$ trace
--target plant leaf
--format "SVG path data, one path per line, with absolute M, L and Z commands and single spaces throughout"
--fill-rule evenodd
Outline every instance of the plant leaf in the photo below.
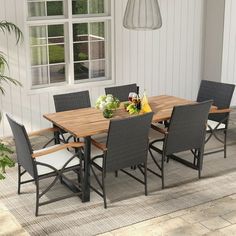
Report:
M 2 174 L 1 173 L 0 171 L 0 180 L 6 179 L 4 178 L 6 177 Z
M 9 33 L 14 32 L 15 34 L 15 36 L 16 38 L 18 44 L 21 38 L 23 41 L 23 34 L 19 28 L 14 24 L 10 22 L 6 21 L 0 21 L 0 30 L 4 33 L 8 32 Z

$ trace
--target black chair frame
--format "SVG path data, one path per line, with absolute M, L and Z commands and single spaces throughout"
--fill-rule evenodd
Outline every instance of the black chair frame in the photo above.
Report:
M 105 88 L 105 91 L 106 95 L 109 94 L 111 94 L 118 98 L 120 101 L 121 102 L 129 101 L 128 100 L 129 92 L 134 92 L 138 94 L 139 94 L 139 86 L 136 85 L 138 84 L 130 84 L 126 85 L 123 85 L 112 87 Z
M 89 92 L 87 89 L 86 91 L 74 92 L 73 93 L 59 94 L 53 96 L 54 100 L 55 108 L 56 112 L 60 112 L 78 109 L 86 108 L 91 107 L 90 97 Z M 61 131 L 54 133 L 54 137 L 56 137 L 52 140 L 48 141 L 51 142 L 55 139 L 55 144 L 57 144 L 61 142 L 63 143 L 67 143 L 73 138 L 75 143 L 79 141 L 79 139 L 77 139 L 72 135 L 71 135 L 67 138 L 64 137 L 65 131 L 61 129 L 59 130 Z
M 160 132 L 164 135 L 164 138 L 158 139 L 150 142 L 149 147 L 149 152 L 151 157 L 159 172 L 154 171 L 153 169 L 148 168 L 148 171 L 162 179 L 162 190 L 165 186 L 164 181 L 164 164 L 165 160 L 168 163 L 170 159 L 174 160 L 186 166 L 198 171 L 198 178 L 201 178 L 201 174 L 203 163 L 203 157 L 205 141 L 205 137 L 206 131 L 202 125 L 201 136 L 196 135 L 194 136 L 198 137 L 198 141 L 197 148 L 195 147 L 193 148 L 195 142 L 191 141 L 181 151 L 181 147 L 177 144 L 173 148 L 173 144 L 171 149 L 176 151 L 174 152 L 168 150 L 168 139 L 172 131 L 168 129 L 171 128 L 171 123 L 175 118 L 175 110 L 187 107 L 191 108 L 198 105 L 202 105 L 202 111 L 207 114 L 202 114 L 206 116 L 201 118 L 201 123 L 204 122 L 205 117 L 205 123 L 206 125 L 208 113 L 211 105 L 213 101 L 206 101 L 201 104 L 197 104 L 180 106 L 174 107 L 170 121 L 170 125 L 169 125 L 167 130 L 162 129 L 156 126 L 157 125 L 152 125 L 152 128 Z M 193 156 L 193 162 L 184 159 L 174 154 L 182 151 L 186 151 L 189 150 Z M 153 151 L 154 151 L 161 155 L 161 164 L 158 163 L 157 157 L 154 156 Z M 163 148 L 162 150 L 155 146 L 154 144 L 159 142 L 163 142 Z M 201 142 L 199 137 L 203 137 Z M 186 130 L 191 128 L 187 127 Z M 173 137 L 172 138 L 173 143 Z
M 35 161 L 33 161 L 34 165 L 35 173 L 37 173 L 37 166 L 44 166 L 50 168 L 53 172 L 43 175 L 38 175 L 36 174 L 34 178 L 29 180 L 23 181 L 21 179 L 23 175 L 28 172 L 25 170 L 21 171 L 23 167 L 19 164 L 18 165 L 18 194 L 21 194 L 21 186 L 22 184 L 26 184 L 31 182 L 35 182 L 36 190 L 36 205 L 35 216 L 38 216 L 39 208 L 41 206 L 52 203 L 57 201 L 76 196 L 81 196 L 82 194 L 82 185 L 78 182 L 79 183 L 75 183 L 70 179 L 68 178 L 63 174 L 69 171 L 73 171 L 77 174 L 78 180 L 79 182 L 82 178 L 82 170 L 81 172 L 82 161 L 80 156 L 80 152 L 78 152 L 72 156 L 71 159 L 66 162 L 61 170 L 59 171 L 52 166 L 47 164 Z M 80 191 L 76 191 L 70 194 L 64 195 L 66 196 L 59 197 L 46 201 L 40 202 L 40 198 L 44 195 L 51 189 L 54 187 L 58 180 L 60 180 L 62 184 L 62 177 L 64 182 L 66 179 L 68 183 L 72 183 L 70 184 L 76 186 L 78 185 L 77 189 L 80 189 Z M 39 184 L 40 180 L 45 179 L 51 177 L 55 177 L 53 181 L 40 193 Z M 80 160 L 80 165 L 67 168 L 65 167 L 75 158 L 79 158 Z
M 34 181 L 36 188 L 36 206 L 35 215 L 38 216 L 39 208 L 40 206 L 64 199 L 69 197 L 82 195 L 82 187 L 80 182 L 83 178 L 82 165 L 82 159 L 80 149 L 83 145 L 82 143 L 78 144 L 73 143 L 64 145 L 59 148 L 57 147 L 53 148 L 49 151 L 41 149 L 38 153 L 33 151 L 29 138 L 27 134 L 24 126 L 18 123 L 7 115 L 8 120 L 12 130 L 16 147 L 17 158 L 18 166 L 18 194 L 21 194 L 21 185 L 29 183 Z M 58 170 L 54 167 L 46 163 L 39 162 L 37 158 L 60 150 L 69 148 L 70 147 L 75 149 L 75 153 L 71 153 L 71 157 L 64 164 L 60 170 Z M 71 194 L 68 194 L 64 196 L 55 198 L 47 201 L 40 202 L 40 199 L 56 184 L 59 179 L 62 183 L 69 184 L 74 187 L 75 191 Z M 55 177 L 49 185 L 40 193 L 39 184 L 40 180 L 51 177 Z M 64 173 L 69 171 L 74 171 L 77 175 L 78 183 L 74 183 L 73 181 L 66 177 Z M 51 169 L 53 171 L 39 176 L 37 166 L 44 166 Z M 79 158 L 79 164 L 77 165 L 67 167 L 70 162 L 75 158 Z M 22 180 L 22 178 L 27 172 L 32 178 L 26 180 Z M 51 131 L 55 133 L 55 128 L 52 128 Z M 37 131 L 35 134 L 36 136 L 41 131 Z M 30 135 L 33 136 L 33 134 Z
M 223 144 L 223 147 L 224 148 L 213 151 L 206 152 L 204 153 L 205 157 L 207 155 L 218 153 L 223 151 L 224 153 L 224 158 L 227 158 L 227 139 L 228 125 L 229 121 L 230 113 L 226 113 L 229 114 L 223 118 L 217 125 L 214 129 L 209 125 L 208 126 L 209 130 L 206 131 L 208 135 L 206 138 L 205 143 L 209 143 L 207 142 L 213 137 L 221 143 Z M 224 135 L 223 140 L 217 135 L 221 132 L 223 132 Z M 225 128 L 220 128 L 218 127 L 222 124 L 226 125 L 225 126 Z
M 150 129 L 153 113 L 147 113 L 149 114 L 141 115 L 136 117 L 132 117 L 120 120 L 111 120 L 108 132 L 108 135 L 106 145 L 102 145 L 98 143 L 92 139 L 92 144 L 103 151 L 103 154 L 96 156 L 92 158 L 90 164 L 91 172 L 94 176 L 96 181 L 100 187 L 101 191 L 97 190 L 91 183 L 90 188 L 92 189 L 103 198 L 104 204 L 104 208 L 107 208 L 105 183 L 107 172 L 115 172 L 115 176 L 118 177 L 118 170 L 144 185 L 144 191 L 146 196 L 148 194 L 147 189 L 147 158 L 149 142 L 148 141 L 149 127 Z M 143 180 L 139 178 L 133 174 L 126 170 L 126 168 L 130 170 L 130 166 L 136 166 L 139 170 L 143 176 Z M 98 165 L 95 160 L 102 157 L 102 166 Z M 95 170 L 98 170 L 101 174 L 101 181 L 98 175 Z
M 106 150 L 103 155 L 98 155 L 91 159 L 90 168 L 96 180 L 96 181 L 101 189 L 102 192 L 101 192 L 95 188 L 95 187 L 90 184 L 90 188 L 103 198 L 104 204 L 104 208 L 107 208 L 106 193 L 105 185 L 105 181 L 106 173 L 105 168 L 102 168 L 93 161 L 101 157 L 105 159 L 107 154 Z M 144 185 L 145 189 L 145 195 L 146 197 L 148 193 L 147 190 L 147 157 L 146 160 L 143 164 L 137 165 L 138 168 L 144 177 L 144 180 L 142 180 L 138 178 L 134 175 L 127 171 L 123 169 L 116 170 L 115 172 L 115 176 L 118 177 L 118 171 L 120 171 L 124 173 L 130 177 L 134 179 L 140 183 Z M 97 173 L 96 175 L 96 172 L 94 168 L 95 168 L 101 172 L 102 173 L 101 180 L 99 178 Z
M 209 120 L 212 120 L 218 123 L 215 128 L 214 126 L 213 129 L 209 124 L 208 126 L 209 130 L 207 130 L 207 134 L 209 134 L 206 138 L 205 143 L 206 143 L 213 137 L 221 143 L 222 143 L 224 148 L 213 151 L 205 152 L 204 155 L 207 155 L 216 153 L 224 151 L 224 158 L 228 157 L 227 156 L 227 136 L 229 119 L 230 113 L 230 109 L 229 109 L 232 97 L 234 92 L 235 86 L 234 84 L 230 84 L 217 82 L 214 81 L 202 80 L 200 86 L 197 98 L 197 102 L 202 102 L 211 99 L 213 100 L 213 105 L 214 105 L 218 108 L 218 112 L 215 114 L 210 114 L 209 116 Z M 222 124 L 226 125 L 223 129 L 218 127 Z M 224 136 L 223 139 L 218 135 L 223 132 Z

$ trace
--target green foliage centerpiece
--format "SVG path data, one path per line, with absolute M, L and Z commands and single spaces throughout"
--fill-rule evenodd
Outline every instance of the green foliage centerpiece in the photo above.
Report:
M 103 112 L 103 116 L 106 118 L 111 118 L 113 116 L 113 112 L 120 106 L 120 102 L 117 98 L 110 94 L 106 95 L 102 95 L 97 99 L 96 104 L 96 108 L 102 110 Z

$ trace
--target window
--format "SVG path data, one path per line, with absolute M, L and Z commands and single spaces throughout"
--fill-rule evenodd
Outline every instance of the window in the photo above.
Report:
M 69 0 L 65 1 L 51 0 L 28 0 L 28 20 L 31 66 L 31 74 L 32 88 L 53 86 L 54 85 L 69 83 L 72 84 L 87 81 L 93 81 L 111 79 L 110 71 L 111 65 L 111 26 L 110 1 L 106 0 Z

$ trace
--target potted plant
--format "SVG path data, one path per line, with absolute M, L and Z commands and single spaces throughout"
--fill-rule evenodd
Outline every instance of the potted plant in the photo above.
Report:
M 6 69 L 10 70 L 9 69 L 9 66 L 4 53 L 0 51 L 0 93 L 5 94 L 4 84 L 9 83 L 11 83 L 15 85 L 19 85 L 21 86 L 20 82 L 6 75 Z M 5 172 L 6 167 L 13 167 L 14 165 L 14 161 L 8 156 L 14 152 L 8 147 L 0 140 L 0 180 L 5 178 L 4 174 Z M 23 35 L 20 29 L 14 24 L 10 22 L 6 21 L 0 21 L 0 32 L 3 32 L 4 34 L 9 33 L 14 33 L 16 38 L 16 43 L 18 44 L 23 37 Z M 1 110 L 0 112 L 0 123 L 1 121 Z
M 0 180 L 5 179 L 4 173 L 5 174 L 6 167 L 13 167 L 15 164 L 15 162 L 11 159 L 9 155 L 13 153 L 13 151 L 4 144 L 2 143 L 0 143 Z

